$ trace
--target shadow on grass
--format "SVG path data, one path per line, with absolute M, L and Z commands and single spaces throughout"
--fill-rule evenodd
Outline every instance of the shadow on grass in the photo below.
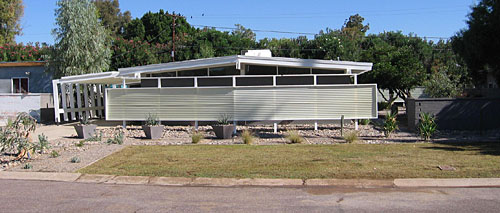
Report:
M 440 144 L 448 146 L 446 147 L 440 146 L 422 147 L 425 149 L 443 150 L 448 151 L 477 151 L 481 154 L 487 155 L 491 155 L 500 156 L 500 142 L 496 141 L 497 142 L 434 142 L 434 144 Z

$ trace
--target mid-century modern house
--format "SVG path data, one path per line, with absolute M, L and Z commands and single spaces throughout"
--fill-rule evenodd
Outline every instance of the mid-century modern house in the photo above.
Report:
M 270 50 L 250 50 L 242 55 L 208 58 L 126 68 L 121 68 L 117 71 L 64 77 L 53 82 L 54 100 L 56 122 L 76 120 L 82 115 L 93 117 L 100 117 L 110 121 L 143 121 L 149 113 L 156 114 L 163 121 L 205 121 L 215 121 L 223 114 L 229 114 L 235 122 L 248 121 L 263 121 L 277 123 L 284 121 L 308 121 L 312 122 L 338 120 L 342 117 L 353 120 L 377 118 L 377 84 L 357 84 L 357 76 L 371 70 L 373 63 L 272 57 Z

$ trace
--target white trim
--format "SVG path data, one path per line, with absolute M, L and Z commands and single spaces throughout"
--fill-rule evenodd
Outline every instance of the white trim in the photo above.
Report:
M 30 90 L 29 85 L 30 85 L 29 81 L 29 77 L 11 77 L 11 82 L 10 80 L 11 86 L 11 94 L 22 94 L 31 93 L 29 92 Z M 19 89 L 21 92 L 22 88 L 22 84 L 21 79 L 27 79 L 28 84 L 27 88 L 27 92 L 25 93 L 19 92 L 21 93 L 15 93 L 14 91 L 14 87 L 13 80 L 15 79 L 19 79 Z

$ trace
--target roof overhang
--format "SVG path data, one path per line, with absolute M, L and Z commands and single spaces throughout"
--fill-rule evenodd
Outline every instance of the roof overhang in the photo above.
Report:
M 320 69 L 335 70 L 345 70 L 351 72 L 347 74 L 361 74 L 370 71 L 372 68 L 373 63 L 361 62 L 340 61 L 311 59 L 302 59 L 279 57 L 265 57 L 253 56 L 236 55 L 232 56 L 228 56 L 183 61 L 149 65 L 119 69 L 118 77 L 131 76 L 143 73 L 147 74 L 163 72 L 181 71 L 183 70 L 207 68 L 221 66 L 229 66 L 233 65 L 240 69 L 241 64 L 245 64 L 267 66 L 277 66 Z
M 118 77 L 119 72 L 115 71 L 111 71 L 109 72 L 95 73 L 80 75 L 69 76 L 63 77 L 59 79 L 59 83 L 70 83 L 91 84 L 122 84 L 124 79 Z M 125 80 L 127 84 L 140 82 L 139 80 L 131 79 L 125 79 Z

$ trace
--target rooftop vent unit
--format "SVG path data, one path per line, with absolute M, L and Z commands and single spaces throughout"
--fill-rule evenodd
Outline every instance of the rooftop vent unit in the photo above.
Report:
M 242 55 L 249 56 L 267 57 L 272 57 L 272 54 L 270 50 L 269 49 L 266 49 L 262 50 L 248 50 L 242 51 Z

